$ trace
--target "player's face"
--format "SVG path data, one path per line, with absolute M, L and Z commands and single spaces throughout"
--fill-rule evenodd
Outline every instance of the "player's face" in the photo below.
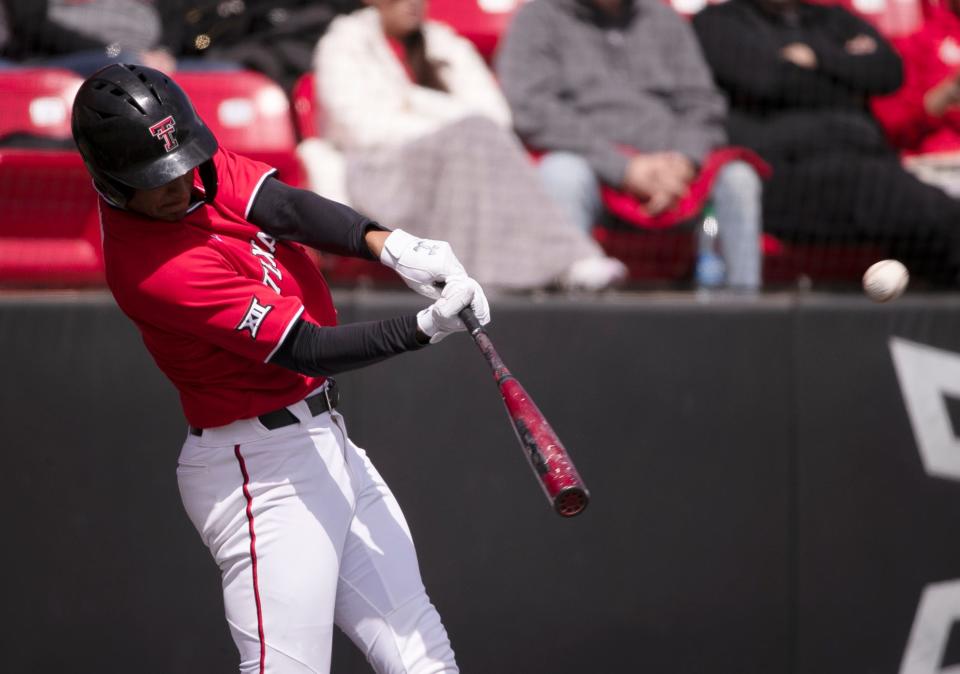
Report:
M 137 190 L 134 195 L 127 203 L 127 207 L 131 210 L 151 218 L 173 222 L 183 218 L 190 204 L 193 181 L 193 171 L 192 171 L 160 187 L 149 190 Z
M 406 36 L 419 29 L 424 20 L 426 0 L 367 0 L 368 3 L 376 7 L 380 14 L 383 27 L 385 32 L 392 37 L 401 38 Z

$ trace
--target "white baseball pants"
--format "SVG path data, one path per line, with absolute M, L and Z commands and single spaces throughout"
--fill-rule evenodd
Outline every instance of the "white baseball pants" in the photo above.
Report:
M 330 669 L 332 635 L 334 623 L 359 647 L 379 674 L 451 674 L 459 672 L 445 629 L 423 586 L 411 535 L 397 502 L 363 450 L 349 441 L 342 416 L 335 411 L 312 417 L 303 401 L 289 407 L 301 423 L 270 431 L 255 418 L 204 431 L 201 437 L 188 435 L 177 466 L 178 481 L 185 510 L 221 569 L 226 618 L 240 653 L 241 674 L 327 674 Z

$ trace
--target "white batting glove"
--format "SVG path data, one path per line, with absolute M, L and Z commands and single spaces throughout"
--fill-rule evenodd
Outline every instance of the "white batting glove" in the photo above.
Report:
M 466 331 L 466 327 L 458 316 L 459 312 L 466 307 L 471 307 L 482 326 L 490 322 L 489 304 L 480 285 L 473 278 L 465 277 L 448 281 L 442 290 L 440 298 L 433 304 L 417 314 L 417 323 L 420 330 L 430 338 L 430 343 L 437 343 L 453 332 Z
M 385 265 L 396 271 L 408 286 L 416 292 L 436 301 L 441 297 L 440 286 L 448 281 L 467 277 L 466 271 L 455 255 L 447 242 L 416 237 L 399 229 L 393 231 L 386 239 L 379 259 Z

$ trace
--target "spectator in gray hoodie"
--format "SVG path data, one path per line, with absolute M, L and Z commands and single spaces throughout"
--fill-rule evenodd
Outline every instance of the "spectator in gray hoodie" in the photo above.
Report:
M 671 210 L 685 194 L 708 154 L 725 144 L 725 101 L 714 85 L 692 30 L 682 18 L 659 0 L 533 0 L 520 9 L 504 37 L 497 61 L 498 75 L 511 108 L 516 131 L 531 148 L 546 152 L 539 167 L 548 189 L 583 229 L 590 229 L 601 211 L 600 181 L 638 197 L 652 216 Z M 752 291 L 760 287 L 760 180 L 750 165 L 736 160 L 720 170 L 710 195 L 719 228 L 719 238 L 727 270 L 726 285 Z M 625 153 L 624 147 L 635 149 L 636 154 Z

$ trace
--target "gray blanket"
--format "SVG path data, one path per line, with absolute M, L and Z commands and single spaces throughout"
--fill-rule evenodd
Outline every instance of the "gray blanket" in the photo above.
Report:
M 550 285 L 572 262 L 603 254 L 594 240 L 571 224 L 544 192 L 533 163 L 513 135 L 483 117 L 469 117 L 399 148 L 355 151 L 347 156 L 347 185 L 350 201 L 359 211 L 391 228 L 401 228 L 419 236 L 449 241 L 468 273 L 485 287 L 507 290 L 524 290 Z

